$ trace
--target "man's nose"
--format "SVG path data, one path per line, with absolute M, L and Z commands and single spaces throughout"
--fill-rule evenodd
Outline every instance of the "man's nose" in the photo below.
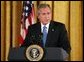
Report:
M 48 14 L 45 14 L 46 19 L 48 16 Z
M 49 17 L 50 16 L 46 15 L 46 19 L 49 19 Z

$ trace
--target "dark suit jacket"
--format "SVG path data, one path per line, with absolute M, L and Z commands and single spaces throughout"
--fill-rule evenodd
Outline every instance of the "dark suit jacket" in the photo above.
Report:
M 67 53 L 69 53 L 71 48 L 70 45 L 69 40 L 68 42 L 67 32 L 64 24 L 62 23 L 51 21 L 50 24 L 47 37 L 46 43 L 45 47 L 60 47 L 64 49 L 64 51 L 65 49 Z M 22 46 L 28 46 L 34 43 L 36 43 L 42 45 L 42 39 L 41 41 L 42 36 L 41 29 L 41 24 L 39 22 L 35 24 L 28 27 L 28 33 L 26 37 L 25 41 Z

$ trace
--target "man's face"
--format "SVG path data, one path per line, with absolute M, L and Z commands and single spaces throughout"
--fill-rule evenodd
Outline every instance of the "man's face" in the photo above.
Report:
M 52 16 L 51 15 L 51 11 L 49 7 L 45 7 L 47 8 L 43 8 L 39 9 L 39 12 L 38 17 L 39 21 L 45 25 L 46 24 L 51 21 Z

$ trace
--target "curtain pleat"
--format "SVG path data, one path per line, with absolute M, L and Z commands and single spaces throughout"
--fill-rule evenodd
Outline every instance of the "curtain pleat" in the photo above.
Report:
M 70 4 L 71 4 L 70 9 L 70 40 L 72 48 L 71 53 L 71 60 L 76 61 L 76 60 L 79 61 L 83 60 L 83 40 L 82 36 L 83 38 L 83 34 L 82 31 L 83 33 L 82 26 L 83 28 L 82 23 L 83 23 L 82 16 L 82 12 L 83 14 L 82 10 L 82 6 L 81 8 L 82 3 L 79 1 L 71 1 Z
M 5 58 L 7 62 L 7 60 L 8 54 L 10 46 L 10 34 L 11 32 L 10 31 L 11 27 L 10 29 L 11 23 L 10 25 L 11 18 L 10 13 L 11 15 L 10 11 L 11 13 L 11 8 L 9 7 L 11 7 L 10 3 L 12 2 L 8 1 L 6 3 L 6 22 L 5 20 L 6 24 L 6 29 L 5 33 L 6 31 L 5 37 L 6 35 L 5 39 L 6 45 L 5 43 L 6 49 L 5 55 L 6 53 L 6 58 Z
M 21 22 L 22 9 L 22 2 L 20 1 L 13 1 L 12 4 L 12 36 L 13 34 L 12 39 L 12 46 L 15 47 L 19 46 L 19 40 L 20 28 L 20 22 L 21 24 L 20 20 Z
M 5 15 L 5 9 L 4 11 L 5 7 L 5 2 L 3 0 L 1 3 L 1 60 L 5 60 L 5 17 L 4 19 Z

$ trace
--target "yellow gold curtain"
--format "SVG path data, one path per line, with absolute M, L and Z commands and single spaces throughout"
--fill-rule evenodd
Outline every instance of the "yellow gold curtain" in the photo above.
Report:
M 15 47 L 19 46 L 19 40 L 18 40 L 20 32 L 20 24 L 21 16 L 22 6 L 22 2 L 20 1 L 1 1 L 1 9 L 2 7 L 1 12 L 1 60 L 3 61 L 7 61 L 8 59 L 9 48 L 11 47 Z
M 82 19 L 83 15 L 82 12 L 83 14 L 82 9 L 81 5 L 82 7 L 82 2 L 78 1 L 71 1 L 70 5 L 71 3 L 70 8 L 71 8 L 70 11 L 70 40 L 72 48 L 71 53 L 71 60 L 78 60 L 76 61 L 81 60 L 79 61 L 83 60 L 83 20 Z
M 70 38 L 71 50 L 70 57 L 70 61 L 82 61 L 83 59 L 83 18 L 82 20 L 83 16 L 83 2 L 81 1 L 34 1 L 33 4 L 34 2 L 35 14 L 35 20 L 37 20 L 37 15 L 36 17 L 37 12 L 36 14 L 38 4 L 45 3 L 50 5 L 52 9 L 52 17 L 53 15 L 52 19 L 55 21 L 64 23 L 68 32 L 69 40 Z M 1 61 L 8 61 L 7 57 L 8 59 L 9 48 L 12 47 L 18 47 L 19 45 L 19 41 L 18 37 L 19 39 L 20 29 L 20 23 L 22 12 L 22 1 L 1 1 Z

